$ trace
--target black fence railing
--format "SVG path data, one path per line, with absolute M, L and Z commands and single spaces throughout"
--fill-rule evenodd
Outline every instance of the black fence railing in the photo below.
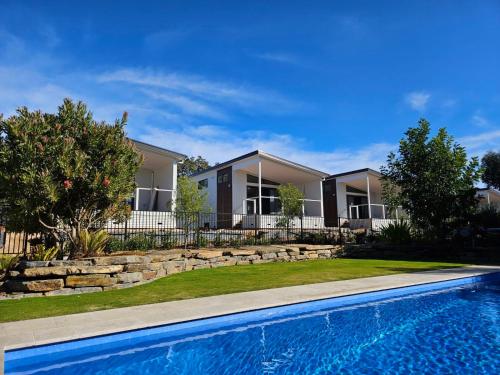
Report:
M 226 213 L 205 213 L 201 212 L 189 213 L 150 211 L 132 211 L 131 215 L 128 220 L 120 222 L 116 221 L 108 221 L 93 229 L 104 229 L 111 235 L 108 244 L 108 250 L 113 251 L 164 249 L 179 247 L 215 247 L 295 243 L 329 244 L 342 243 L 352 240 L 350 230 L 358 227 L 351 227 L 348 218 L 339 218 L 334 223 L 330 222 L 326 227 L 324 217 L 308 216 L 289 218 L 279 215 L 238 214 Z M 40 236 L 35 234 L 15 233 L 6 231 L 0 216 L 0 254 L 26 254 L 30 252 L 31 241 Z M 373 225 L 364 221 L 361 225 Z

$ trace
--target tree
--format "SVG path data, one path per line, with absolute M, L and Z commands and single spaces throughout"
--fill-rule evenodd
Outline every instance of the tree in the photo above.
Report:
M 490 151 L 483 156 L 481 165 L 483 170 L 482 180 L 488 187 L 492 187 L 500 191 L 500 152 L 496 152 Z
M 74 254 L 80 247 L 81 233 L 98 227 L 108 220 L 122 220 L 128 215 L 130 209 L 126 202 L 135 189 L 135 175 L 143 159 L 136 151 L 132 143 L 126 139 L 124 129 L 127 119 L 126 113 L 112 125 L 95 121 L 84 103 L 65 99 L 55 115 L 37 111 L 31 112 L 25 107 L 21 107 L 16 114 L 6 120 L 0 119 L 0 200 L 7 202 L 5 212 L 8 230 L 32 233 L 44 233 L 57 241 L 69 240 Z
M 413 224 L 417 228 L 441 237 L 446 234 L 450 220 L 463 221 L 474 211 L 476 204 L 474 184 L 478 181 L 480 174 L 477 157 L 468 160 L 465 148 L 456 143 L 444 128 L 440 129 L 435 137 L 430 138 L 430 125 L 425 119 L 421 119 L 416 128 L 409 128 L 399 145 L 399 151 L 397 155 L 391 152 L 388 156 L 387 165 L 381 168 L 383 176 L 384 193 L 390 192 L 393 196 L 388 198 L 401 204 L 404 210 L 408 213 Z
M 183 162 L 178 164 L 178 176 L 188 176 L 195 173 L 206 169 L 210 167 L 210 166 L 207 160 L 200 156 L 194 157 L 193 155 L 192 157 L 186 158 Z
M 279 224 L 287 229 L 287 238 L 290 226 L 290 225 L 294 218 L 302 214 L 302 207 L 303 203 L 304 195 L 296 186 L 290 183 L 278 186 L 277 190 L 280 199 L 282 219 Z
M 176 216 L 184 230 L 184 239 L 185 247 L 187 247 L 190 231 L 199 221 L 199 215 L 203 212 L 207 212 L 208 210 L 207 192 L 203 190 L 198 189 L 198 183 L 185 176 L 181 176 L 178 180 L 177 185 L 176 212 Z M 197 225 L 195 229 L 198 235 L 199 229 Z

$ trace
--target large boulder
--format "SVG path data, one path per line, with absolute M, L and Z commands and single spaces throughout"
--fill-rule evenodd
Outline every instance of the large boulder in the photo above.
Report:
M 89 287 L 100 286 L 98 287 L 111 286 L 117 282 L 116 278 L 112 278 L 107 274 L 90 274 L 88 275 L 73 275 L 67 277 L 65 283 L 66 287 Z
M 64 279 L 49 279 L 47 280 L 24 280 L 26 281 L 18 280 L 7 280 L 4 286 L 8 291 L 13 292 L 46 292 L 61 289 L 64 287 Z

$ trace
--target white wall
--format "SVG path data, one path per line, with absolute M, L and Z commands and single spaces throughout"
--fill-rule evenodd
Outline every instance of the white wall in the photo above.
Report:
M 346 184 L 342 182 L 336 182 L 336 186 L 337 204 L 338 216 L 341 217 L 347 218 L 348 216 L 347 200 L 346 195 Z
M 317 180 L 308 182 L 304 186 L 304 194 L 306 199 L 310 199 L 319 200 L 319 202 L 305 202 L 305 216 L 322 216 L 321 208 L 322 202 L 321 200 L 322 196 L 321 192 L 322 192 L 321 180 Z
M 233 200 L 232 204 L 233 208 L 233 213 L 237 214 L 241 214 L 245 213 L 244 208 L 243 200 L 247 198 L 246 188 L 247 182 L 246 172 L 239 170 L 233 170 L 232 175 L 232 196 Z
M 198 175 L 189 178 L 197 182 L 206 179 L 208 180 L 207 197 L 209 208 L 211 212 L 217 212 L 217 179 L 216 181 L 217 171 L 213 170 L 208 172 Z

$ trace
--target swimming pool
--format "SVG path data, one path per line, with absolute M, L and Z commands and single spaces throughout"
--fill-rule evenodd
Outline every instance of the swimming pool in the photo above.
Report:
M 422 373 L 497 374 L 500 368 L 500 273 L 489 275 L 311 302 L 140 330 L 82 340 L 5 352 L 5 374 L 165 374 L 325 374 Z

